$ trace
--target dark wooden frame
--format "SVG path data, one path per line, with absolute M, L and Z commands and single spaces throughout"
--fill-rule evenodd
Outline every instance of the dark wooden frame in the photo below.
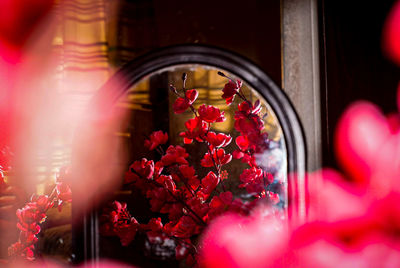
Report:
M 214 47 L 199 45 L 179 45 L 156 50 L 129 62 L 113 75 L 105 85 L 101 88 L 91 104 L 89 109 L 95 109 L 100 113 L 106 113 L 111 110 L 117 99 L 132 86 L 146 76 L 161 69 L 182 64 L 202 64 L 225 70 L 240 78 L 251 87 L 258 91 L 268 102 L 278 118 L 284 134 L 288 160 L 288 181 L 289 219 L 296 224 L 305 220 L 306 216 L 306 196 L 307 192 L 305 179 L 306 155 L 304 134 L 298 117 L 286 94 L 258 67 L 253 63 L 237 54 Z M 90 259 L 95 260 L 99 258 L 95 253 L 99 251 L 94 247 L 98 246 L 96 232 L 93 228 L 97 226 L 97 219 L 92 215 L 85 218 L 84 231 L 84 245 L 91 248 L 83 248 L 85 252 L 82 256 L 84 260 Z

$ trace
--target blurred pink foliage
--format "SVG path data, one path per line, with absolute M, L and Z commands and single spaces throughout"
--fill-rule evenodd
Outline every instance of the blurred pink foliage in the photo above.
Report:
M 392 9 L 387 18 L 385 26 L 383 32 L 383 46 L 384 50 L 390 58 L 398 64 L 400 64 L 400 1 L 397 2 Z
M 54 0 L 2 0 L 0 3 L 0 57 L 8 61 L 13 62 L 17 61 L 22 54 L 27 41 L 41 20 L 49 11 L 54 4 Z
M 311 221 L 286 232 L 269 217 L 258 213 L 246 218 L 235 215 L 225 215 L 215 221 L 206 232 L 202 240 L 201 253 L 202 267 L 376 267 L 400 267 L 400 122 L 400 86 L 397 98 L 399 112 L 385 116 L 374 104 L 363 101 L 359 101 L 351 105 L 344 113 L 336 129 L 335 148 L 337 158 L 343 170 L 343 174 L 332 169 L 325 169 L 308 175 L 308 182 L 322 177 L 323 187 L 309 194 L 310 199 L 309 214 Z M 398 0 L 388 18 L 383 34 L 384 48 L 394 61 L 400 64 L 400 2 Z

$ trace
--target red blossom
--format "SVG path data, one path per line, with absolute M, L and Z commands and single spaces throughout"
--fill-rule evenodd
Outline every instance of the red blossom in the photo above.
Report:
M 161 158 L 161 161 L 164 166 L 169 166 L 173 164 L 187 165 L 188 163 L 186 159 L 189 155 L 188 154 L 184 148 L 178 145 L 179 146 L 172 146 L 171 144 L 167 150 L 165 155 Z
M 244 101 L 238 105 L 238 110 L 244 114 L 244 115 L 248 115 L 252 114 L 256 115 L 257 114 L 261 111 L 261 104 L 260 100 L 257 100 L 254 104 L 254 106 L 251 102 L 247 101 Z
M 38 195 L 34 194 L 31 198 L 31 200 L 29 204 L 28 202 L 28 206 L 34 206 L 39 211 L 44 212 L 46 211 L 54 205 L 50 202 L 50 201 L 49 197 L 46 195 Z
M 155 212 L 160 212 L 164 213 L 168 212 L 168 210 L 166 211 L 162 210 L 165 204 L 168 200 L 169 197 L 170 199 L 170 195 L 166 189 L 161 187 L 157 187 L 147 191 L 146 196 L 146 197 L 150 199 L 149 201 L 151 206 L 151 210 Z
M 186 178 L 191 178 L 195 176 L 195 169 L 191 166 L 185 165 L 181 165 L 179 168 L 179 170 L 185 179 Z
M 267 195 L 272 203 L 275 204 L 279 203 L 280 200 L 279 195 L 278 193 L 270 192 L 272 191 L 267 191 Z
M 233 157 L 233 158 L 238 159 L 239 159 L 243 158 L 245 154 L 240 150 L 236 150 L 232 153 Z
M 154 132 L 150 135 L 150 139 L 146 139 L 144 145 L 146 147 L 150 150 L 153 150 L 159 146 L 159 145 L 164 144 L 168 141 L 168 135 L 167 133 L 163 133 L 160 129 L 160 131 L 156 131 Z
M 17 210 L 16 214 L 20 222 L 23 226 L 26 226 L 33 223 L 40 222 L 45 219 L 46 215 L 43 211 L 38 210 L 38 209 L 35 203 L 29 203 L 21 209 Z
M 119 237 L 122 245 L 125 246 L 129 245 L 134 239 L 139 228 L 139 225 L 135 218 L 132 217 L 127 209 L 127 204 L 114 201 L 110 207 L 106 208 L 100 218 L 100 224 L 101 222 L 100 230 L 101 234 L 107 236 L 111 236 L 115 235 Z
M 192 190 L 197 190 L 200 184 L 200 182 L 197 176 L 196 174 L 195 176 L 195 170 L 193 167 L 185 165 L 183 165 L 179 167 L 179 170 L 184 178 L 186 179 L 189 186 Z
M 170 221 L 174 221 L 179 220 L 180 216 L 181 218 L 183 214 L 183 209 L 184 209 L 183 205 L 179 203 L 173 203 L 168 206 L 168 216 Z
M 264 174 L 262 169 L 255 167 L 253 167 L 249 169 L 245 169 L 240 176 L 240 181 L 243 183 L 238 186 L 241 187 L 246 187 L 246 189 L 249 193 L 254 192 L 258 192 L 262 191 L 263 187 L 262 186 L 264 175 L 263 177 Z
M 185 96 L 188 100 L 190 105 L 194 103 L 196 100 L 198 96 L 198 91 L 194 89 L 190 89 L 192 90 L 186 90 L 185 95 Z
M 162 218 L 151 218 L 149 222 L 146 224 L 140 224 L 140 228 L 141 230 L 157 232 L 161 231 L 163 229 L 163 225 L 161 219 Z
M 232 139 L 232 137 L 223 133 L 219 133 L 217 134 L 214 132 L 210 131 L 207 133 L 206 140 L 211 146 L 216 148 L 223 147 L 229 145 Z
M 221 148 L 214 151 L 214 158 L 218 166 L 219 165 L 224 165 L 230 162 L 232 158 L 232 155 L 230 154 L 226 154 L 224 149 Z
M 61 182 L 57 182 L 56 185 L 56 192 L 58 200 L 58 208 L 60 212 L 62 208 L 62 204 L 66 202 L 72 202 L 72 193 L 70 187 L 65 183 Z
M 257 136 L 261 133 L 259 132 L 264 128 L 264 124 L 260 118 L 261 117 L 259 117 L 255 115 L 251 115 L 248 117 L 243 116 L 236 114 L 235 117 L 235 123 L 234 125 L 236 130 L 240 132 L 243 135 L 253 138 L 255 137 L 257 140 Z
M 203 218 L 207 213 L 209 209 L 209 207 L 208 203 L 204 202 L 203 201 L 202 199 L 195 197 L 193 197 L 188 200 L 187 199 L 187 203 L 196 214 L 198 216 L 201 218 Z
M 202 137 L 207 132 L 208 126 L 207 128 L 207 123 L 203 121 L 200 117 L 195 117 L 195 118 L 187 120 L 185 123 L 185 127 L 187 128 L 187 132 L 181 132 L 179 136 L 184 137 L 184 144 L 188 144 L 192 143 L 193 139 L 195 139 L 201 142 L 202 140 L 203 142 Z
M 188 216 L 182 216 L 172 231 L 172 235 L 179 238 L 189 238 L 193 236 L 194 235 L 199 233 L 201 228 L 200 229 L 198 225 L 192 217 Z
M 8 248 L 8 255 L 11 256 L 17 256 L 29 261 L 34 261 L 35 259 L 33 249 L 34 249 L 34 245 L 27 246 L 24 244 L 20 242 L 17 242 L 13 244 Z
M 30 261 L 34 260 L 34 244 L 39 240 L 36 236 L 40 231 L 41 229 L 39 224 L 43 223 L 46 218 L 46 214 L 47 210 L 53 206 L 53 200 L 50 200 L 48 196 L 44 195 L 32 195 L 30 202 L 26 204 L 23 208 L 17 210 L 16 214 L 19 221 L 17 224 L 17 228 L 20 229 L 19 241 L 10 246 L 8 249 L 9 256 L 14 256 L 21 257 Z
M 254 156 L 259 150 L 264 149 L 262 140 L 266 136 L 260 131 L 264 128 L 264 123 L 258 114 L 262 108 L 259 100 L 253 104 L 247 100 L 238 105 L 238 110 L 235 114 L 235 127 L 242 135 L 235 139 L 239 149 L 234 152 L 235 156 L 251 166 L 240 175 L 240 187 L 245 188 L 250 195 L 245 195 L 252 201 L 243 201 L 239 199 L 233 199 L 233 194 L 225 189 L 226 185 L 222 185 L 223 193 L 216 190 L 220 181 L 228 178 L 228 170 L 222 170 L 222 166 L 229 163 L 232 159 L 232 155 L 225 150 L 232 140 L 232 136 L 222 133 L 216 133 L 210 129 L 212 123 L 225 121 L 224 112 L 214 106 L 202 104 L 197 111 L 191 106 L 198 96 L 198 92 L 194 90 L 187 90 L 184 96 L 177 98 L 173 105 L 174 113 L 183 113 L 190 107 L 196 116 L 184 122 L 186 130 L 178 135 L 184 138 L 184 144 L 190 144 L 194 140 L 204 143 L 208 150 L 199 164 L 204 167 L 214 167 L 218 173 L 210 172 L 199 181 L 195 168 L 189 165 L 188 159 L 189 155 L 183 147 L 171 145 L 164 154 L 161 149 L 161 160 L 155 163 L 146 159 L 134 162 L 131 166 L 126 178 L 126 182 L 134 182 L 133 186 L 139 188 L 149 201 L 151 207 L 151 211 L 167 215 L 169 220 L 164 225 L 159 218 L 152 218 L 148 224 L 139 224 L 127 213 L 126 204 L 115 205 L 114 212 L 109 215 L 108 219 L 113 219 L 111 224 L 102 226 L 103 232 L 120 236 L 121 242 L 126 245 L 134 238 L 137 231 L 146 232 L 148 240 L 152 248 L 175 247 L 175 257 L 179 260 L 186 259 L 187 265 L 193 265 L 197 256 L 197 249 L 192 244 L 192 238 L 200 234 L 215 217 L 227 212 L 236 212 L 246 216 L 262 197 L 275 203 L 279 203 L 279 195 L 263 188 L 274 179 L 256 165 Z M 240 91 L 242 81 L 228 81 L 223 90 L 223 97 L 229 106 L 237 93 L 244 100 L 245 98 Z M 152 133 L 145 142 L 145 146 L 152 150 L 167 142 L 168 135 L 160 131 Z M 173 87 L 174 93 L 179 94 Z
M 201 161 L 201 165 L 204 167 L 212 167 L 214 164 L 213 160 L 209 153 L 206 153 Z
M 185 112 L 189 106 L 193 104 L 193 102 L 197 99 L 198 95 L 198 91 L 194 89 L 190 90 L 187 90 L 185 93 L 185 97 L 181 97 L 177 98 L 173 105 L 173 109 L 175 113 L 179 114 Z
M 156 181 L 162 185 L 172 193 L 174 193 L 176 189 L 176 187 L 175 183 L 170 175 L 169 176 L 161 175 Z
M 211 105 L 206 105 L 204 104 L 200 106 L 198 111 L 201 119 L 209 123 L 220 122 L 221 122 L 225 121 L 224 112 L 222 112 L 217 108 Z
M 222 91 L 223 91 L 223 93 L 222 98 L 226 100 L 226 104 L 229 105 L 233 102 L 234 98 L 236 93 L 238 93 L 242 85 L 242 82 L 239 80 L 234 81 L 230 80 L 224 87 Z
M 176 99 L 173 105 L 173 109 L 175 113 L 179 114 L 185 112 L 190 105 L 187 99 L 182 97 L 180 97 Z
M 233 200 L 233 196 L 232 192 L 227 191 L 229 192 L 223 192 L 219 195 L 217 197 L 217 195 L 213 197 L 210 203 L 210 210 L 208 214 L 208 222 L 211 220 L 227 211 Z
M 154 162 L 151 160 L 147 160 L 146 158 L 142 158 L 140 161 L 136 161 L 131 165 L 129 169 L 130 171 L 129 176 L 125 176 L 125 183 L 128 183 L 135 182 L 141 179 L 141 178 L 146 179 L 151 179 L 154 173 Z
M 213 150 L 212 158 L 209 153 L 206 153 L 201 161 L 201 165 L 204 167 L 211 167 L 215 164 L 214 163 L 219 166 L 219 165 L 223 165 L 228 163 L 231 161 L 232 157 L 232 155 L 230 154 L 226 154 L 224 149 L 220 148 L 220 149 Z
M 201 198 L 205 199 L 209 198 L 208 197 L 216 187 L 219 183 L 219 179 L 211 170 L 201 181 L 201 190 L 197 193 Z
M 141 224 L 139 228 L 140 228 L 140 230 L 146 231 L 146 234 L 150 242 L 154 244 L 166 238 L 166 234 L 164 230 L 165 228 L 162 223 L 161 218 L 151 218 L 148 224 Z M 169 232 L 170 231 L 166 232 L 169 233 Z
M 262 135 L 260 131 L 264 128 L 264 124 L 262 120 L 258 114 L 261 109 L 261 105 L 258 99 L 253 105 L 247 101 L 242 102 L 238 107 L 239 109 L 235 114 L 234 119 L 235 117 L 235 129 L 240 132 L 243 136 L 247 136 L 251 140 L 259 140 L 259 136 Z
M 235 141 L 236 141 L 237 146 L 238 146 L 241 151 L 246 151 L 248 149 L 249 145 L 249 141 L 247 137 L 248 136 L 238 136 Z

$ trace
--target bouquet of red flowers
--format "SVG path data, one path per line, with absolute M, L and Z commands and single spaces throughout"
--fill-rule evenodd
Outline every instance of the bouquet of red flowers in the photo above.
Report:
M 124 180 L 125 187 L 138 189 L 149 201 L 152 211 L 166 215 L 165 220 L 155 216 L 147 223 L 140 223 L 129 213 L 126 203 L 115 201 L 103 211 L 101 218 L 101 234 L 105 236 L 118 236 L 123 246 L 130 245 L 138 232 L 145 233 L 148 245 L 175 249 L 175 259 L 180 260 L 185 259 L 188 266 L 196 264 L 197 239 L 204 229 L 218 216 L 228 212 L 233 212 L 246 215 L 256 206 L 262 204 L 271 208 L 275 206 L 277 212 L 284 202 L 280 196 L 282 187 L 270 187 L 282 184 L 275 179 L 273 174 L 261 166 L 256 156 L 272 146 L 264 127 L 261 103 L 259 99 L 252 104 L 241 90 L 242 82 L 228 77 L 222 72 L 217 73 L 229 80 L 222 90 L 222 98 L 231 106 L 235 98 L 240 98 L 234 117 L 234 126 L 239 134 L 235 139 L 236 149 L 232 152 L 226 151 L 233 138 L 228 134 L 215 132 L 211 126 L 225 120 L 225 113 L 218 108 L 211 105 L 201 104 L 197 110 L 194 105 L 199 94 L 197 89 L 185 89 L 187 74 L 182 75 L 183 89 L 178 91 L 174 85 L 170 85 L 170 89 L 176 96 L 173 106 L 174 114 L 181 114 L 190 109 L 194 116 L 185 122 L 185 131 L 180 133 L 184 144 L 195 144 L 206 147 L 206 151 L 200 162 L 200 167 L 207 170 L 206 175 L 200 179 L 197 171 L 190 163 L 190 158 L 185 148 L 179 145 L 167 145 L 169 136 L 161 130 L 153 132 L 143 144 L 151 151 L 156 151 L 159 155 L 159 160 L 140 159 L 131 164 Z M 246 165 L 239 176 L 239 184 L 225 183 L 229 180 L 235 180 L 225 167 L 234 157 Z M 236 197 L 237 192 L 242 192 L 241 197 Z M 237 188 L 231 190 L 233 184 Z

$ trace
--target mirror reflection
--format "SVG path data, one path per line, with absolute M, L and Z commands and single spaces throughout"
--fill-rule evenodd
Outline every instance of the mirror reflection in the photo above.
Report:
M 146 266 L 157 261 L 174 265 L 183 259 L 189 267 L 196 258 L 198 240 L 205 227 L 223 213 L 233 212 L 246 215 L 260 206 L 282 218 L 286 217 L 287 199 L 287 157 L 284 138 L 279 121 L 265 98 L 240 78 L 229 72 L 209 66 L 191 64 L 173 66 L 148 75 L 131 87 L 115 106 L 116 110 L 126 115 L 121 122 L 116 136 L 121 140 L 119 164 L 127 170 L 121 190 L 113 197 L 114 202 L 105 205 L 100 218 L 101 256 L 114 257 L 118 254 L 121 260 L 132 262 L 137 265 Z M 114 221 L 116 213 L 125 224 L 117 228 Z M 135 230 L 127 236 L 126 229 Z M 126 246 L 116 252 L 114 247 Z

